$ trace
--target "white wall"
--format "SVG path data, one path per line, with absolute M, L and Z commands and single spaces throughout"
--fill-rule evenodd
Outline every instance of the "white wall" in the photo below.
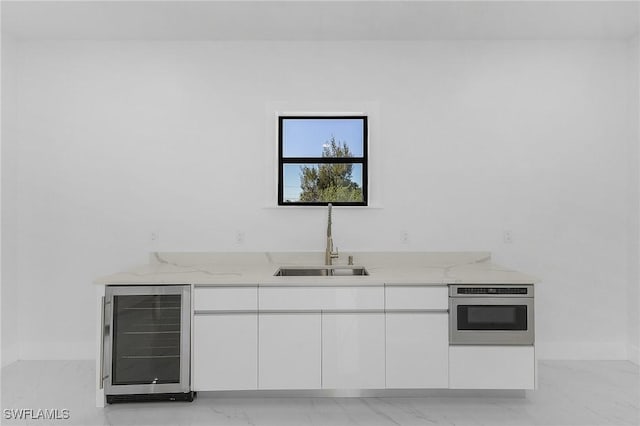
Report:
M 632 123 L 635 130 L 635 135 L 630 141 L 630 147 L 629 158 L 631 174 L 630 178 L 630 199 L 635 201 L 629 212 L 630 218 L 629 258 L 630 270 L 629 289 L 627 297 L 628 303 L 628 340 L 629 344 L 628 351 L 629 359 L 640 365 L 640 275 L 639 271 L 640 265 L 640 228 L 639 224 L 640 218 L 640 108 L 640 38 L 637 36 L 630 40 L 629 46 L 631 50 L 630 58 L 631 64 L 629 68 L 632 75 L 631 108 L 633 118 Z
M 2 139 L 1 172 L 2 185 L 1 198 L 2 209 L 1 214 L 2 237 L 0 251 L 2 255 L 1 284 L 0 290 L 1 296 L 1 334 L 2 338 L 1 351 L 1 366 L 6 365 L 18 359 L 20 338 L 19 331 L 20 326 L 18 320 L 20 316 L 18 311 L 19 285 L 16 274 L 17 252 L 17 224 L 16 179 L 18 175 L 16 156 L 18 145 L 18 139 L 16 134 L 17 116 L 17 75 L 18 69 L 16 43 L 6 35 L 2 35 L 2 118 L 1 135 Z
M 537 341 L 541 358 L 627 358 L 628 306 L 620 298 L 629 291 L 630 180 L 635 166 L 628 160 L 630 139 L 635 135 L 629 114 L 629 45 L 624 41 L 543 42 L 476 42 L 396 42 L 281 43 L 251 42 L 20 42 L 18 136 L 2 143 L 18 160 L 13 180 L 3 180 L 3 195 L 12 200 L 20 221 L 9 229 L 17 256 L 20 359 L 93 357 L 93 278 L 146 261 L 147 250 L 322 250 L 325 209 L 265 208 L 265 178 L 271 171 L 273 105 L 319 102 L 372 105 L 378 120 L 371 147 L 383 162 L 372 170 L 371 185 L 380 185 L 379 209 L 335 209 L 335 243 L 343 250 L 491 250 L 496 261 L 539 276 L 542 280 L 537 289 Z M 503 230 L 513 231 L 513 244 L 502 243 Z M 238 229 L 246 234 L 242 246 L 234 241 Z M 150 232 L 159 230 L 160 242 L 149 243 Z M 409 244 L 401 243 L 402 230 L 409 232 Z

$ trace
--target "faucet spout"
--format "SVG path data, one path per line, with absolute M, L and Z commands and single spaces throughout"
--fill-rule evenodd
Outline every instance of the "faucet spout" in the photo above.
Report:
M 331 238 L 332 236 L 332 204 L 330 203 L 328 203 L 328 211 L 327 230 L 327 238 Z
M 327 238 L 325 252 L 325 265 L 332 265 L 332 259 L 339 257 L 338 249 L 334 253 L 332 234 L 332 204 L 328 202 L 328 209 L 327 232 Z

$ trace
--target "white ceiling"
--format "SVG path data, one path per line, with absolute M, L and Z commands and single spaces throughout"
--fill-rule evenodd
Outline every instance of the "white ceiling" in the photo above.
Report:
M 2 32 L 18 39 L 167 40 L 426 40 L 459 39 L 621 39 L 636 35 L 639 27 L 639 3 L 635 1 L 406 1 L 399 0 L 373 1 L 235 1 L 2 1 Z

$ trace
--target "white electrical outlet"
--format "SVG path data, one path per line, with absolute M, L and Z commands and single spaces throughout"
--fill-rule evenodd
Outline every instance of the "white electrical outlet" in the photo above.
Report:
M 153 231 L 150 233 L 150 237 L 149 237 L 151 242 L 155 242 L 159 240 L 159 231 Z
M 401 231 L 401 236 L 400 234 L 401 242 L 404 244 L 408 244 L 409 240 L 409 233 L 406 231 Z
M 239 244 L 239 245 L 244 243 L 245 239 L 245 233 L 242 231 L 236 231 L 236 243 Z
M 503 241 L 505 244 L 509 244 L 513 243 L 513 235 L 511 230 L 505 230 L 503 233 Z

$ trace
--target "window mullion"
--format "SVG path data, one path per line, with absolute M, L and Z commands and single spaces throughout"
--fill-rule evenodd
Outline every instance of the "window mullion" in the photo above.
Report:
M 290 158 L 281 158 L 279 162 L 286 164 L 296 164 L 300 163 L 307 164 L 338 164 L 343 163 L 348 164 L 352 163 L 363 164 L 367 161 L 362 157 L 337 157 L 331 158 L 325 157 L 321 158 L 309 157 L 292 157 Z

